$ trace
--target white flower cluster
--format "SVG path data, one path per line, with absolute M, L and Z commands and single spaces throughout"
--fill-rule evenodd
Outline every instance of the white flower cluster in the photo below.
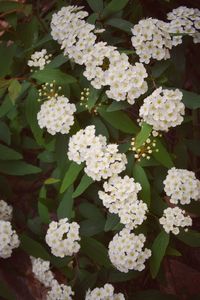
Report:
M 164 183 L 164 188 L 165 192 L 170 198 L 170 202 L 174 204 L 178 204 L 180 202 L 182 205 L 190 203 L 192 199 L 195 200 L 199 200 L 200 198 L 200 182 L 196 177 L 194 172 L 188 170 L 182 169 L 177 169 L 174 167 L 169 170 L 166 178 L 163 183 Z
M 72 6 L 63 7 L 58 13 L 53 14 L 51 24 L 51 30 L 52 28 L 51 34 L 54 40 L 58 41 L 59 44 L 61 44 L 61 49 L 64 49 L 64 54 L 69 56 L 69 58 L 73 58 L 76 63 L 80 64 L 84 64 L 88 60 L 90 56 L 90 52 L 91 52 L 96 39 L 96 35 L 92 32 L 95 28 L 95 26 L 84 21 L 83 19 L 88 16 L 88 12 L 80 10 L 84 7 Z
M 114 144 L 106 144 L 106 138 L 101 135 L 95 136 L 95 126 L 91 126 L 87 126 L 84 130 L 82 129 L 72 136 L 69 141 L 68 158 L 73 161 L 79 164 L 85 162 L 86 164 L 85 173 L 94 180 L 98 181 L 102 179 L 106 179 L 114 175 L 122 172 L 125 168 L 127 161 L 125 154 L 118 153 L 118 145 Z
M 3 258 L 7 258 L 11 256 L 12 252 L 13 249 L 18 247 L 20 243 L 19 240 L 18 235 L 17 235 L 15 230 L 13 230 L 10 222 L 8 221 L 0 220 L 0 257 Z
M 164 22 L 157 19 L 147 18 L 149 19 L 140 20 L 138 24 L 137 24 L 131 29 L 133 36 L 131 39 L 133 47 L 136 49 L 136 52 L 140 59 L 140 62 L 149 63 L 151 58 L 158 60 L 167 59 L 170 57 L 169 51 L 172 47 L 172 41 L 169 32 L 168 28 L 168 24 Z
M 42 51 L 37 51 L 31 55 L 31 59 L 29 60 L 28 61 L 28 66 L 38 68 L 41 70 L 43 70 L 46 64 L 50 63 L 50 57 L 52 56 L 51 54 L 47 54 L 47 50 L 45 49 L 40 50 Z
M 32 267 L 32 271 L 37 279 L 46 287 L 50 287 L 51 285 L 52 280 L 54 279 L 54 275 L 53 274 L 50 270 L 50 262 L 48 261 L 46 261 L 40 258 L 37 258 L 31 257 Z
M 110 284 L 105 284 L 104 287 L 98 288 L 96 288 L 92 290 L 88 290 L 86 294 L 85 300 L 125 300 L 125 298 L 123 294 L 122 293 L 114 294 L 114 287 Z
M 182 93 L 179 89 L 173 90 L 163 89 L 160 87 L 154 91 L 151 95 L 144 99 L 144 103 L 140 108 L 139 114 L 142 119 L 147 123 L 153 126 L 153 129 L 157 131 L 168 131 L 170 127 L 174 127 L 181 124 L 183 120 L 183 116 L 185 111 L 185 107 L 182 101 Z
M 7 204 L 4 200 L 0 200 L 0 220 L 9 221 L 12 219 L 12 213 L 13 209 L 12 206 Z
M 136 226 L 141 225 L 146 218 L 146 213 L 148 209 L 146 204 L 142 200 L 138 200 L 137 193 L 141 190 L 141 186 L 139 183 L 135 183 L 134 179 L 127 176 L 123 178 L 119 176 L 113 176 L 103 185 L 104 191 L 99 191 L 99 198 L 103 201 L 103 205 L 108 209 L 110 213 L 118 214 L 120 218 L 120 222 L 126 226 L 126 228 L 132 229 L 138 227 Z
M 169 26 L 169 32 L 172 33 L 179 34 L 181 35 L 176 35 L 172 37 L 173 45 L 175 46 L 182 43 L 183 34 L 184 35 L 186 34 L 193 37 L 194 44 L 195 43 L 199 43 L 200 41 L 200 9 L 188 8 L 184 6 L 181 6 L 177 8 L 172 10 L 171 12 L 167 14 L 167 19 L 170 21 Z
M 147 84 L 145 80 L 147 73 L 142 63 L 137 63 L 133 66 L 129 63 L 127 55 L 123 53 L 119 53 L 115 47 L 109 46 L 105 42 L 100 42 L 94 45 L 91 55 L 91 59 L 86 63 L 86 69 L 83 74 L 91 83 L 96 89 L 100 89 L 102 86 L 106 86 L 110 88 L 106 92 L 107 96 L 118 101 L 122 101 L 127 100 L 130 104 L 134 103 L 136 98 L 143 94 L 147 91 Z
M 109 256 L 112 263 L 119 271 L 126 273 L 131 270 L 142 271 L 145 267 L 144 263 L 151 255 L 151 250 L 147 249 L 148 248 L 143 249 L 146 238 L 143 234 L 136 235 L 132 233 L 127 229 L 125 228 L 114 236 L 112 241 L 109 244 Z
M 72 256 L 73 254 L 78 252 L 80 248 L 80 246 L 78 242 L 80 240 L 79 231 L 79 225 L 75 222 L 69 223 L 67 218 L 65 218 L 58 221 L 59 222 L 52 221 L 49 225 L 45 239 L 51 250 L 54 255 L 59 257 Z
M 57 97 L 53 97 L 42 104 L 40 110 L 37 115 L 38 123 L 40 127 L 41 128 L 42 128 L 46 127 L 48 132 L 53 135 L 54 135 L 59 132 L 63 134 L 67 134 L 69 131 L 74 122 L 74 117 L 73 115 L 76 110 L 76 108 L 74 104 L 69 103 L 69 99 L 63 96 L 59 96 Z
M 51 283 L 51 289 L 47 294 L 47 300 L 72 300 L 72 295 L 73 297 L 74 293 L 71 288 L 72 287 L 63 284 L 59 284 L 57 280 L 53 280 Z
M 185 211 L 181 209 L 178 207 L 173 207 L 175 208 L 168 207 L 168 208 L 164 210 L 163 215 L 159 220 L 160 223 L 163 227 L 166 232 L 169 233 L 171 232 L 176 235 L 179 234 L 180 230 L 180 227 L 185 229 L 185 231 L 187 231 L 187 227 L 192 225 L 192 220 L 190 216 L 185 216 Z
M 110 88 L 106 92 L 109 98 L 113 98 L 117 101 L 126 100 L 132 105 L 136 99 L 147 91 L 147 82 L 144 80 L 147 76 L 146 70 L 142 64 L 138 63 L 133 66 L 129 63 L 127 55 L 116 50 L 116 48 L 111 46 L 104 42 L 100 42 L 96 43 L 96 36 L 93 32 L 96 27 L 82 20 L 89 15 L 86 11 L 81 11 L 82 7 L 72 6 L 67 7 L 64 7 L 57 13 L 53 15 L 51 25 L 52 32 L 51 33 L 54 40 L 61 44 L 61 48 L 64 49 L 64 53 L 74 60 L 76 63 L 85 65 L 85 70 L 84 75 L 91 83 L 95 88 L 99 89 L 103 86 L 106 86 Z
M 51 272 L 50 267 L 50 262 L 44 260 L 40 258 L 37 258 L 31 257 L 32 265 L 32 271 L 37 279 L 46 287 L 50 289 L 47 294 L 47 300 L 65 300 L 67 299 L 72 300 L 71 296 L 75 293 L 71 290 L 71 287 L 63 284 L 59 284 L 57 280 L 55 279 L 54 278 L 54 274 Z

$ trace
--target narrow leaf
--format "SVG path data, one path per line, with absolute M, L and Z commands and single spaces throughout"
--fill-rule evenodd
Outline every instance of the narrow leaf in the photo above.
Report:
M 90 177 L 85 174 L 84 174 L 79 184 L 75 190 L 73 194 L 73 198 L 75 198 L 79 196 L 91 185 L 93 181 L 91 177 Z
M 157 275 L 159 271 L 161 263 L 166 252 L 167 247 L 169 243 L 169 233 L 168 235 L 165 231 L 161 231 L 156 238 L 153 243 L 152 248 L 152 255 L 150 259 L 150 269 L 152 277 L 155 278 Z
M 1 161 L 0 164 L 0 172 L 5 173 L 3 174 L 22 176 L 32 174 L 36 174 L 41 172 L 41 169 L 33 165 L 27 163 L 23 161 L 4 161 L 6 162 Z
M 65 192 L 68 188 L 71 184 L 72 185 L 78 176 L 80 172 L 83 168 L 83 164 L 80 164 L 80 165 L 73 162 L 72 162 L 69 167 L 66 173 L 65 174 L 64 178 L 61 185 L 60 192 L 61 193 Z
M 152 126 L 144 122 L 143 121 L 141 128 L 141 129 L 137 136 L 136 135 L 135 143 L 135 147 L 138 148 L 142 146 L 143 144 L 147 139 L 151 133 L 152 129 Z
M 32 78 L 34 78 L 43 83 L 44 82 L 49 82 L 51 83 L 54 79 L 58 85 L 59 84 L 64 85 L 76 82 L 76 78 L 70 75 L 65 73 L 58 69 L 54 69 L 46 68 L 43 70 L 41 70 L 36 72 L 32 74 Z
M 164 166 L 167 168 L 170 168 L 174 166 L 173 162 L 169 153 L 165 147 L 164 146 L 159 139 L 156 139 L 156 147 L 158 150 L 158 152 L 153 151 L 152 156 L 153 154 L 154 158 Z
M 28 236 L 25 234 L 21 234 L 20 237 L 20 247 L 26 252 L 30 255 L 35 257 L 37 258 L 39 257 L 45 260 L 50 260 L 50 256 L 44 247 L 38 242 L 32 239 Z
M 18 152 L 8 147 L 1 144 L 0 145 L 0 160 L 18 160 L 22 159 L 22 155 Z
M 73 208 L 73 197 L 72 195 L 73 191 L 73 187 L 71 186 L 64 194 L 60 202 L 59 206 L 57 210 L 57 215 L 59 219 L 66 218 L 66 216 L 69 220 L 72 216 Z
M 133 168 L 133 176 L 135 180 L 135 181 L 140 183 L 142 187 L 142 190 L 140 192 L 140 196 L 143 201 L 149 206 L 150 206 L 151 196 L 150 185 L 146 174 L 144 169 L 138 164 L 135 164 Z

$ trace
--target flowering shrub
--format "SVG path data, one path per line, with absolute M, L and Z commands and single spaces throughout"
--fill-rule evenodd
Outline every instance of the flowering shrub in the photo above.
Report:
M 199 219 L 200 211 L 199 148 L 199 117 L 200 99 L 198 58 L 200 38 L 200 8 L 175 5 L 174 1 L 157 1 L 155 12 L 151 6 L 151 1 L 129 0 L 84 0 L 80 1 L 55 1 L 43 4 L 38 1 L 36 6 L 19 1 L 2 1 L 0 5 L 0 18 L 4 25 L 1 30 L 0 55 L 2 59 L 0 66 L 0 197 L 0 252 L 0 259 L 3 263 L 3 273 L 7 268 L 7 260 L 14 274 L 23 274 L 30 293 L 24 296 L 4 278 L 0 286 L 0 296 L 6 299 L 50 299 L 55 300 L 78 299 L 94 300 L 141 299 L 177 299 L 164 288 L 163 280 L 166 274 L 166 265 L 170 257 L 182 256 L 182 247 L 200 247 Z M 36 295 L 36 288 L 31 288 L 33 281 L 40 287 L 40 296 Z M 19 265 L 18 261 L 28 261 Z

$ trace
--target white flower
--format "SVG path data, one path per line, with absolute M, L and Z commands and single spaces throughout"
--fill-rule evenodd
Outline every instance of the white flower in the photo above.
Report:
M 148 64 L 151 58 L 158 60 L 167 59 L 170 57 L 169 51 L 172 47 L 172 41 L 170 36 L 168 32 L 168 24 L 164 22 L 157 19 L 147 18 L 149 19 L 140 20 L 139 23 L 132 28 L 133 37 L 131 39 L 133 47 L 135 48 L 141 62 Z
M 58 41 L 59 44 L 61 44 L 61 48 L 64 49 L 64 54 L 75 60 L 74 61 L 79 64 L 82 64 L 86 62 L 88 58 L 88 54 L 89 54 L 96 40 L 96 36 L 93 32 L 95 26 L 84 21 L 83 19 L 88 16 L 88 12 L 80 10 L 84 7 L 71 6 L 64 7 L 57 13 L 53 14 L 51 24 L 51 34 L 54 40 Z
M 79 231 L 79 225 L 75 222 L 69 223 L 67 218 L 65 218 L 58 221 L 59 222 L 52 221 L 49 225 L 45 239 L 47 244 L 48 244 L 51 249 L 52 254 L 59 257 L 71 256 L 79 251 L 80 247 L 79 243 L 77 242 L 80 240 Z
M 0 220 L 0 257 L 3 258 L 7 258 L 11 256 L 12 255 L 12 251 L 13 249 L 18 247 L 20 243 L 19 240 L 18 235 L 17 235 L 15 230 L 13 230 L 10 222 L 8 221 Z
M 110 46 L 103 42 L 99 42 L 94 45 L 90 54 L 91 57 L 88 60 L 86 64 L 86 68 L 83 74 L 91 83 L 96 89 L 100 89 L 101 87 L 105 86 L 109 88 L 106 92 L 107 96 L 117 101 L 122 101 L 127 100 L 131 104 L 133 104 L 136 98 L 143 94 L 147 91 L 147 85 L 145 79 L 147 76 L 146 70 L 142 64 L 137 63 L 133 66 L 129 63 L 127 55 L 116 50 L 116 47 Z
M 125 298 L 123 294 L 122 293 L 114 294 L 114 287 L 110 284 L 106 283 L 104 286 L 100 288 L 96 288 L 92 290 L 89 289 L 86 294 L 85 300 L 125 300 Z
M 51 284 L 54 278 L 54 276 L 52 272 L 50 270 L 50 262 L 48 261 L 46 261 L 40 258 L 37 258 L 31 257 L 32 267 L 32 271 L 37 279 L 46 287 L 51 287 Z
M 31 55 L 31 59 L 28 62 L 28 66 L 38 68 L 41 70 L 43 70 L 46 64 L 50 63 L 50 57 L 52 56 L 51 54 L 47 54 L 47 50 L 45 49 L 40 50 L 42 51 L 37 51 Z
M 174 167 L 169 170 L 168 169 L 168 174 L 166 178 L 163 183 L 164 183 L 164 188 L 165 192 L 170 198 L 170 202 L 174 204 L 178 204 L 180 202 L 182 205 L 190 203 L 192 199 L 195 200 L 199 200 L 200 198 L 200 182 L 196 177 L 194 172 L 188 170 L 182 169 L 177 169 Z
M 166 232 L 169 233 L 171 232 L 176 235 L 179 234 L 180 230 L 180 227 L 185 229 L 186 231 L 187 229 L 187 227 L 192 225 L 192 220 L 190 216 L 185 216 L 185 211 L 177 207 L 172 208 L 170 207 L 166 209 L 165 209 L 163 213 L 163 215 L 159 220 L 160 223 L 163 227 Z
M 136 235 L 132 233 L 128 229 L 124 228 L 124 229 L 115 235 L 113 239 L 109 244 L 109 256 L 112 263 L 119 271 L 126 273 L 132 270 L 142 271 L 145 267 L 144 263 L 151 255 L 151 250 L 147 249 L 148 248 L 143 249 L 146 238 L 143 234 Z
M 0 220 L 9 221 L 12 219 L 12 213 L 13 209 L 12 206 L 7 204 L 4 200 L 0 200 Z
M 147 123 L 153 126 L 153 129 L 157 131 L 168 131 L 170 127 L 175 127 L 181 124 L 183 120 L 184 110 L 185 112 L 185 107 L 182 101 L 182 93 L 179 89 L 173 90 L 163 89 L 160 87 L 154 91 L 151 95 L 144 99 L 144 103 L 140 108 L 139 114 L 142 119 Z
M 169 26 L 169 33 L 179 34 L 181 35 L 176 35 L 172 37 L 173 41 L 173 46 L 175 46 L 182 43 L 182 37 L 186 34 L 193 37 L 194 44 L 195 43 L 199 43 L 200 41 L 200 31 L 199 33 L 200 25 L 200 9 L 188 8 L 184 6 L 181 6 L 177 8 L 172 10 L 171 12 L 167 14 L 167 19 L 170 21 Z
M 51 289 L 47 294 L 47 300 L 72 300 L 72 295 L 73 297 L 74 293 L 71 288 L 72 287 L 62 284 L 60 284 L 56 281 L 58 280 L 53 280 L 51 284 Z
M 140 183 L 135 183 L 134 179 L 127 176 L 123 178 L 119 176 L 113 176 L 103 185 L 104 191 L 99 191 L 99 198 L 103 201 L 103 205 L 108 209 L 110 213 L 118 214 L 120 218 L 120 222 L 130 229 L 136 228 L 139 224 L 140 226 L 146 218 L 146 211 L 148 210 L 147 206 L 143 201 L 139 200 L 137 195 L 141 188 Z
M 73 115 L 76 110 L 76 108 L 74 104 L 70 104 L 68 98 L 67 98 L 63 96 L 57 96 L 59 97 L 54 97 L 44 102 L 41 106 L 40 110 L 37 115 L 38 123 L 40 127 L 41 128 L 42 128 L 46 127 L 48 132 L 53 135 L 54 135 L 59 132 L 63 134 L 67 134 L 69 132 L 70 128 L 74 123 L 74 117 Z
M 69 159 L 74 161 L 79 164 L 85 161 L 86 165 L 85 170 L 86 174 L 94 180 L 98 181 L 102 179 L 106 179 L 110 177 L 123 171 L 127 162 L 126 155 L 118 152 L 118 145 L 106 143 L 106 138 L 101 135 L 95 136 L 95 126 L 87 126 L 84 130 L 82 129 L 73 136 L 71 137 L 69 142 L 68 157 Z

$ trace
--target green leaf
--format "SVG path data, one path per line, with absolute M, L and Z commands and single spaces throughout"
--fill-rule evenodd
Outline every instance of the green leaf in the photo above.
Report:
M 111 25 L 113 27 L 117 28 L 130 34 L 131 34 L 131 29 L 133 26 L 134 25 L 130 22 L 126 20 L 119 18 L 110 18 L 112 19 L 107 19 L 109 20 L 104 23 L 107 25 Z
M 120 220 L 118 215 L 116 214 L 108 214 L 108 216 L 105 224 L 104 231 L 106 232 L 114 230 L 117 225 L 119 224 Z
M 156 62 L 152 68 L 152 75 L 154 78 L 158 78 L 159 77 L 167 70 L 171 63 L 171 61 L 169 60 L 165 60 L 167 61 L 160 61 Z
M 196 231 L 192 230 L 188 230 L 188 232 L 183 232 L 185 231 L 180 232 L 176 237 L 183 242 L 188 245 L 192 247 L 200 247 L 200 233 Z
M 115 128 L 120 130 L 121 131 L 126 133 L 133 134 L 137 132 L 138 130 L 137 126 L 135 124 L 124 112 L 120 111 L 106 112 L 105 109 L 99 109 L 98 111 L 101 117 L 104 119 Z
M 161 263 L 166 252 L 167 247 L 169 243 L 169 233 L 168 235 L 165 231 L 161 231 L 156 238 L 153 243 L 152 248 L 152 255 L 150 259 L 150 271 L 153 279 L 154 278 L 157 276 L 157 275 L 159 271 Z
M 16 50 L 16 46 L 17 45 L 13 44 L 9 46 L 8 46 L 6 42 L 1 42 L 0 45 L 0 53 L 1 61 L 0 76 L 5 76 L 10 74 L 11 70 L 11 66 L 13 62 L 13 58 Z M 1 8 L 1 4 L 0 6 Z
M 169 246 L 168 247 L 166 253 L 166 255 L 174 256 L 178 256 L 176 257 L 181 256 L 183 255 L 177 250 L 176 249 Z
M 147 139 L 151 133 L 152 129 L 152 126 L 144 122 L 143 121 L 141 128 L 141 129 L 137 136 L 136 137 L 135 142 L 134 144 L 136 148 L 138 148 L 142 146 L 143 144 Z
M 75 83 L 77 79 L 72 76 L 65 73 L 58 69 L 54 69 L 46 68 L 43 70 L 41 70 L 36 72 L 32 74 L 32 77 L 40 82 L 44 83 L 48 82 L 49 83 L 53 82 L 55 80 L 57 84 L 66 85 L 66 84 Z
M 43 187 L 40 189 L 38 205 L 38 212 L 41 219 L 43 223 L 48 224 L 50 223 L 50 219 L 49 212 L 48 208 L 46 204 L 46 190 L 45 186 L 41 186 Z
M 38 98 L 38 93 L 36 89 L 35 88 L 31 88 L 29 91 L 27 98 L 26 96 L 25 105 L 25 113 L 27 121 L 30 127 L 32 132 L 35 139 L 39 145 L 43 145 L 44 141 L 43 136 L 42 138 L 43 132 L 39 126 L 38 123 L 37 118 L 37 114 L 40 108 L 40 105 L 37 100 Z
M 73 162 L 72 162 L 69 167 L 66 173 L 65 174 L 64 178 L 61 185 L 60 192 L 61 193 L 65 192 L 68 188 L 71 184 L 72 185 L 78 176 L 80 172 L 83 168 L 83 164 L 80 164 L 80 165 Z
M 135 181 L 140 183 L 142 187 L 142 189 L 139 194 L 140 194 L 141 199 L 149 206 L 150 206 L 151 196 L 150 186 L 149 181 L 146 174 L 145 170 L 138 164 L 135 164 L 133 168 L 133 176 L 135 180 Z
M 1 280 L 0 283 L 0 296 L 4 298 L 3 299 L 11 300 L 15 300 L 16 298 L 12 291 L 11 290 L 9 286 Z
M 12 100 L 13 104 L 19 95 L 21 91 L 21 86 L 18 80 L 14 79 L 10 81 L 10 86 L 9 84 L 8 90 L 10 98 Z
M 103 218 L 95 220 L 85 220 L 80 222 L 80 235 L 83 236 L 90 237 L 102 232 L 104 229 L 105 223 L 105 219 Z
M 117 270 L 111 270 L 109 273 L 109 277 L 108 282 L 113 283 L 121 282 L 125 282 L 133 279 L 138 277 L 139 276 L 139 272 L 134 271 L 130 271 L 127 273 L 123 273 Z
M 195 109 L 200 108 L 200 95 L 193 92 L 191 92 L 181 89 L 182 93 L 183 93 L 183 97 L 182 100 L 186 107 L 191 109 Z
M 9 145 L 10 145 L 11 139 L 11 135 L 9 127 L 3 122 L 0 121 L 0 140 L 1 140 L 5 143 Z
M 28 48 L 35 44 L 36 43 L 38 39 L 38 35 L 39 23 L 36 17 L 32 17 L 29 22 L 25 24 L 18 22 L 18 26 L 17 26 L 16 30 L 18 37 L 18 41 L 19 39 L 24 47 L 24 48 Z
M 90 177 L 85 174 L 84 174 L 79 184 L 75 190 L 73 194 L 73 198 L 75 198 L 79 196 L 91 185 L 93 181 L 91 177 Z
M 90 112 L 95 105 L 98 100 L 101 93 L 101 90 L 98 90 L 92 87 L 90 87 L 89 92 L 87 103 L 88 107 L 88 109 Z
M 47 66 L 46 64 L 46 69 L 51 68 L 57 68 L 59 67 L 68 61 L 68 58 L 63 55 L 64 54 L 60 54 L 55 57 L 54 58 Z
M 1 144 L 0 145 L 0 160 L 18 160 L 22 159 L 22 155 L 18 152 L 8 147 Z
M 13 108 L 14 107 L 10 99 L 9 95 L 6 95 L 6 96 L 3 102 L 0 107 L 0 118 L 8 114 Z
M 45 260 L 50 260 L 50 256 L 46 249 L 38 242 L 34 240 L 25 234 L 21 234 L 20 237 L 20 247 L 26 252 L 30 255 L 35 257 L 37 258 L 39 257 Z
M 100 219 L 104 218 L 104 217 L 101 212 L 99 208 L 95 205 L 88 202 L 84 202 L 79 205 L 79 211 L 82 216 L 88 219 L 95 220 L 93 221 Z
M 158 150 L 158 152 L 153 151 L 152 155 L 153 155 L 154 158 L 164 166 L 167 168 L 170 168 L 174 166 L 174 164 L 172 160 L 170 155 L 164 146 L 159 139 L 155 139 L 156 141 L 156 147 Z
M 57 215 L 59 219 L 66 218 L 71 219 L 73 210 L 73 202 L 74 204 L 72 193 L 73 195 L 73 186 L 71 186 L 64 194 L 61 200 L 57 210 Z
M 103 12 L 103 17 L 107 17 L 112 14 L 114 14 L 123 9 L 127 4 L 129 0 L 113 0 L 108 3 L 108 4 L 105 8 Z
M 81 250 L 84 254 L 90 258 L 96 263 L 101 266 L 110 267 L 111 265 L 108 255 L 107 248 L 101 243 L 93 238 L 89 237 L 82 237 L 81 240 L 80 245 L 81 243 Z
M 60 179 L 54 178 L 47 178 L 44 182 L 45 185 L 49 185 L 54 184 L 60 182 Z
M 87 0 L 87 2 L 93 11 L 97 13 L 101 13 L 103 10 L 103 0 L 94 0 L 96 1 L 92 0 Z
M 99 135 L 100 134 L 104 136 L 108 139 L 109 139 L 109 133 L 107 128 L 100 118 L 96 116 L 93 119 L 92 117 L 91 124 L 95 125 L 96 131 L 96 135 Z
M 131 104 L 126 103 L 123 101 L 118 101 L 120 102 L 114 101 L 108 106 L 106 111 L 109 112 L 117 111 L 119 110 L 123 110 L 131 106 L 129 105 Z
M 0 172 L 5 173 L 3 174 L 22 176 L 32 174 L 36 174 L 41 172 L 41 169 L 33 165 L 27 163 L 23 161 L 4 161 L 6 162 L 1 161 L 0 164 Z

